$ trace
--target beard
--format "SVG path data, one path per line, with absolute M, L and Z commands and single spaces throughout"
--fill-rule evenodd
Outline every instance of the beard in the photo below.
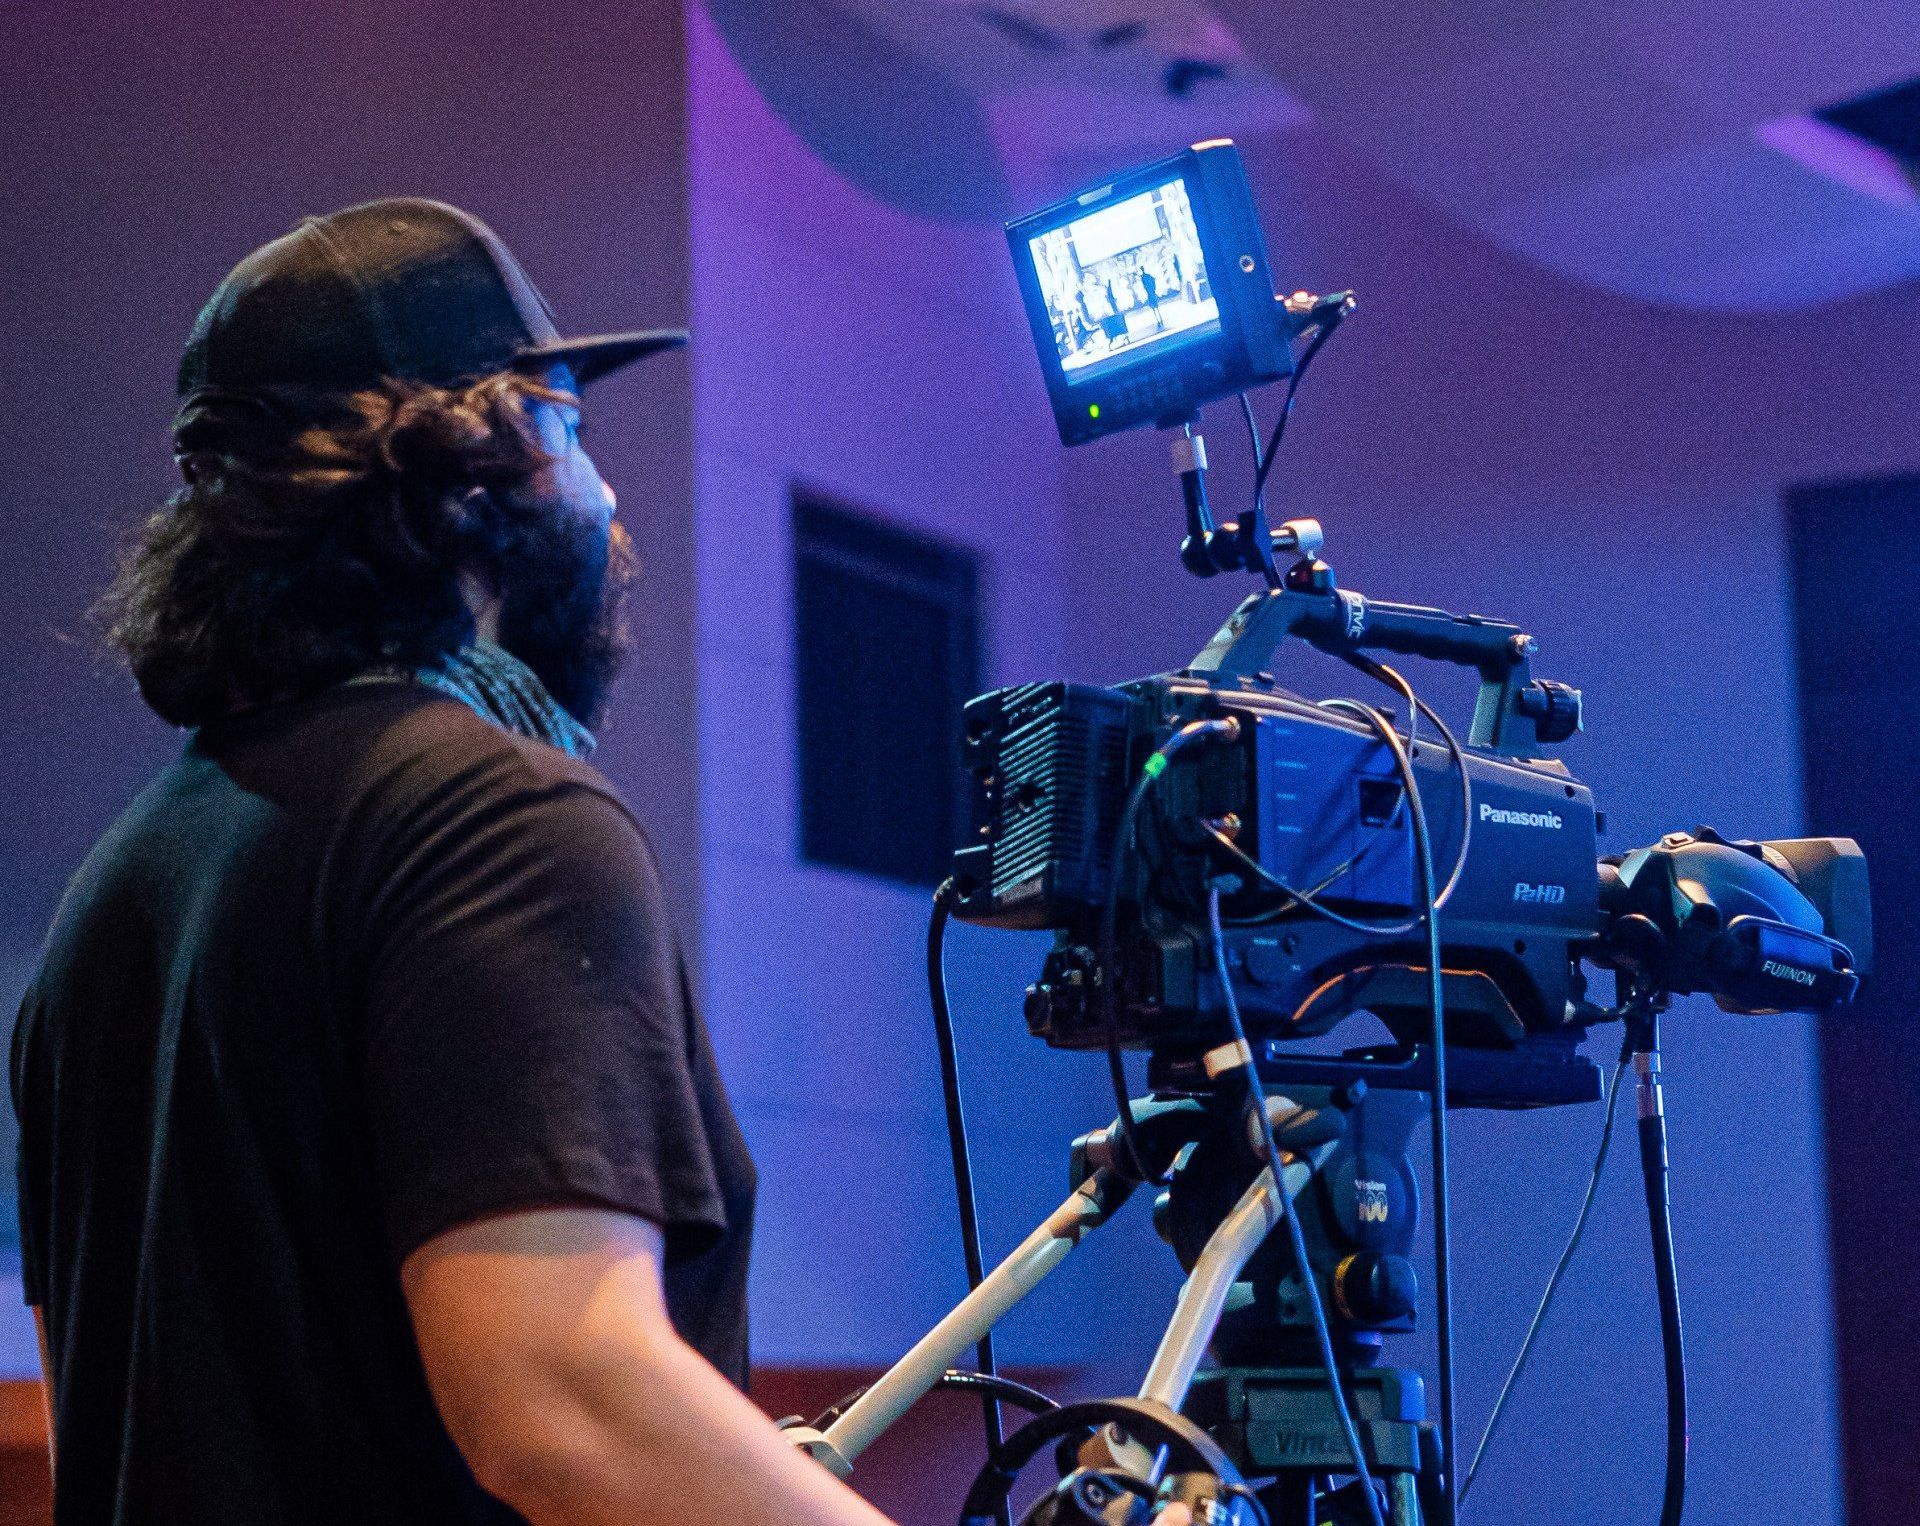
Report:
M 625 528 L 618 523 L 603 524 L 576 512 L 545 513 L 523 528 L 504 560 L 498 644 L 533 671 L 557 702 L 590 731 L 599 727 L 616 677 L 631 644 L 625 612 L 639 562 Z

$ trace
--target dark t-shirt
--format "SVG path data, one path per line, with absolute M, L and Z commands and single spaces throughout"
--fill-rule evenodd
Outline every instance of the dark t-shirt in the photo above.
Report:
M 476 1486 L 432 1405 L 397 1278 L 401 1259 L 440 1231 L 504 1210 L 541 1204 L 606 1205 L 664 1226 L 668 1306 L 683 1336 L 735 1382 L 745 1380 L 745 1275 L 755 1174 L 714 1067 L 645 838 L 602 776 L 551 748 L 506 732 L 418 685 L 381 682 L 247 713 L 203 729 L 104 837 L 70 886 L 21 1014 L 12 1055 L 26 1293 L 48 1322 L 57 1405 L 59 1523 L 431 1523 L 517 1520 Z

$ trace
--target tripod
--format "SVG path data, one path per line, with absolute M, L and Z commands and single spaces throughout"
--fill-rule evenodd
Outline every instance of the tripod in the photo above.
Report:
M 1353 1485 L 1335 1492 L 1330 1481 L 1353 1465 L 1310 1325 L 1306 1278 L 1321 1289 L 1343 1392 L 1373 1480 L 1386 1486 L 1385 1518 L 1397 1526 L 1415 1526 L 1436 1513 L 1441 1462 L 1437 1431 L 1426 1422 L 1423 1382 L 1417 1373 L 1379 1364 L 1384 1339 L 1413 1328 L 1418 1286 L 1410 1257 L 1419 1210 L 1409 1155 L 1413 1130 L 1426 1117 L 1426 1099 L 1415 1091 L 1370 1088 L 1357 1078 L 1347 1083 L 1288 1085 L 1288 1096 L 1269 1105 L 1277 1145 L 1307 1177 L 1291 1196 L 1307 1253 L 1306 1266 L 1296 1264 L 1283 1237 L 1262 1237 L 1235 1273 L 1212 1330 L 1210 1348 L 1219 1366 L 1202 1374 L 1186 1373 L 1157 1358 L 1142 1392 L 1178 1405 L 1219 1443 L 1245 1479 L 1270 1479 L 1257 1492 L 1271 1522 L 1292 1526 L 1370 1519 Z M 1157 1208 L 1156 1223 L 1190 1273 L 1189 1288 L 1217 1278 L 1216 1266 L 1239 1253 L 1228 1196 L 1240 1182 L 1242 1197 L 1268 1178 L 1247 1147 L 1255 1138 L 1228 1109 L 1224 1119 L 1183 1153 Z M 1184 1378 L 1187 1390 L 1175 1400 L 1172 1390 Z
M 1278 1176 L 1259 1154 L 1242 1090 L 1213 1086 L 1200 1060 L 1155 1060 L 1153 1097 L 1134 1103 L 1136 1144 L 1148 1173 L 1168 1176 L 1155 1221 L 1189 1274 L 1136 1399 L 1075 1406 L 1043 1416 L 1008 1439 L 970 1493 L 965 1520 L 991 1519 L 980 1507 L 1047 1439 L 1085 1439 L 1082 1454 L 1104 1457 L 1154 1485 L 1175 1458 L 1219 1475 L 1232 1493 L 1255 1495 L 1273 1526 L 1341 1526 L 1366 1517 L 1353 1489 L 1331 1486 L 1351 1465 L 1319 1361 L 1311 1355 L 1302 1276 L 1316 1278 L 1336 1332 L 1341 1380 L 1393 1526 L 1417 1526 L 1436 1513 L 1435 1483 L 1441 1459 L 1419 1374 L 1377 1362 L 1386 1336 L 1413 1329 L 1417 1289 L 1409 1259 L 1419 1209 L 1408 1145 L 1426 1113 L 1432 1058 L 1419 1047 L 1338 1057 L 1262 1056 L 1262 1079 L 1287 1089 L 1267 1104 L 1281 1158 Z M 822 1431 L 790 1428 L 790 1438 L 843 1478 L 864 1449 L 938 1382 L 951 1364 L 1039 1284 L 1084 1237 L 1116 1213 L 1141 1182 L 1124 1170 L 1117 1125 L 1077 1139 L 1072 1150 L 1074 1190 L 1053 1214 L 861 1397 Z M 1599 1095 L 1598 1071 L 1570 1048 L 1560 1058 L 1484 1053 L 1449 1076 L 1449 1105 L 1518 1108 L 1590 1101 Z M 1281 1220 L 1279 1192 L 1287 1192 L 1306 1239 L 1307 1266 L 1298 1268 L 1270 1232 Z M 1210 1348 L 1218 1366 L 1199 1371 Z

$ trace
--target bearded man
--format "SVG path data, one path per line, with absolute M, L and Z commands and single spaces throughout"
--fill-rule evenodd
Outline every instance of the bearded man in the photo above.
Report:
M 755 1177 L 698 1017 L 646 838 L 608 782 L 584 762 L 620 649 L 619 610 L 633 567 L 612 494 L 579 442 L 579 390 L 618 365 L 685 340 L 676 332 L 563 340 L 528 277 L 484 224 L 441 203 L 393 199 L 311 220 L 242 261 L 199 315 L 181 367 L 174 441 L 185 485 L 146 525 L 107 600 L 111 631 L 151 708 L 192 735 L 87 858 L 63 902 L 13 1040 L 25 1290 L 42 1329 L 60 1526 L 246 1523 L 878 1523 L 882 1518 L 786 1442 L 737 1390 L 746 1375 L 745 1278 Z

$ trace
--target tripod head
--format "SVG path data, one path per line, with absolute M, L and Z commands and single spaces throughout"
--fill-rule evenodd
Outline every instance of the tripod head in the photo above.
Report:
M 1430 1119 L 1431 1053 L 1427 1046 L 1363 1048 L 1336 1056 L 1292 1055 L 1281 1043 L 1262 1044 L 1258 1063 L 1276 1143 L 1284 1153 L 1311 1165 L 1311 1182 L 1292 1199 L 1340 1360 L 1360 1367 L 1380 1361 L 1386 1337 L 1415 1330 L 1419 1285 L 1411 1257 L 1422 1211 L 1411 1155 L 1416 1131 Z M 1149 1069 L 1153 1096 L 1134 1104 L 1134 1130 L 1145 1170 L 1164 1183 L 1155 1204 L 1155 1228 L 1191 1274 L 1214 1233 L 1265 1163 L 1263 1146 L 1241 1080 L 1209 1078 L 1203 1059 L 1161 1055 Z M 1310 1312 L 1288 1246 L 1276 1236 L 1254 1253 L 1233 1288 L 1215 1335 L 1214 1356 L 1235 1366 L 1308 1366 L 1316 1361 Z M 1511 1111 L 1589 1103 L 1601 1096 L 1601 1071 L 1571 1046 L 1513 1051 L 1458 1050 L 1449 1058 L 1448 1107 Z M 1074 1182 L 1102 1168 L 1128 1172 L 1118 1122 L 1074 1142 Z
M 1372 1089 L 1357 1081 L 1333 1087 L 1292 1087 L 1267 1099 L 1277 1145 L 1288 1154 L 1311 1163 L 1311 1181 L 1293 1200 L 1310 1256 L 1306 1269 L 1295 1266 L 1285 1237 L 1269 1237 L 1243 1268 L 1216 1329 L 1212 1348 L 1216 1360 L 1233 1367 L 1304 1367 L 1319 1361 L 1302 1275 L 1316 1279 L 1338 1359 L 1357 1366 L 1378 1362 L 1386 1336 L 1413 1331 L 1419 1286 L 1411 1255 L 1421 1207 L 1410 1155 L 1414 1128 L 1427 1117 L 1426 1099 L 1413 1092 Z M 1181 1159 L 1155 1206 L 1155 1225 L 1188 1272 L 1193 1272 L 1214 1233 L 1264 1163 L 1247 1110 L 1230 1102 L 1224 1126 L 1201 1138 Z

